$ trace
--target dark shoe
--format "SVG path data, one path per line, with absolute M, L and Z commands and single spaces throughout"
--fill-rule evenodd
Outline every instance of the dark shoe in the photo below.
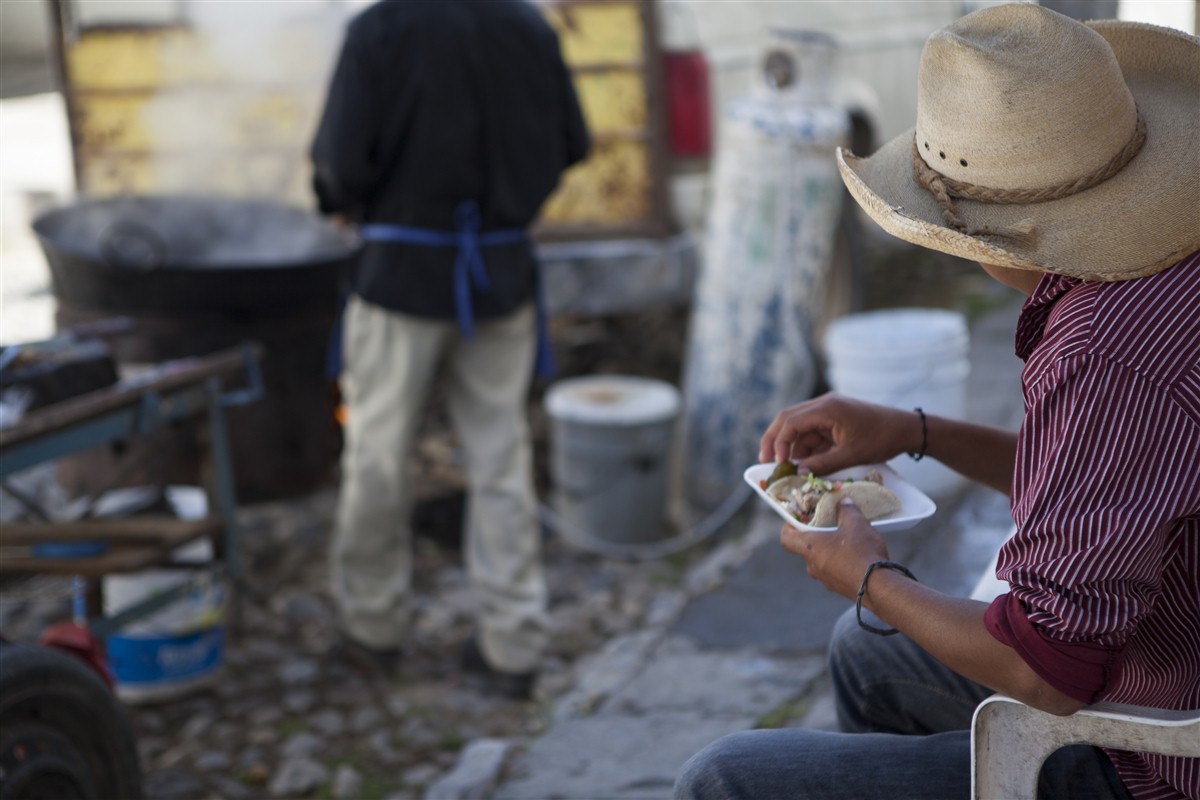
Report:
M 480 677 L 483 681 L 487 690 L 511 699 L 520 700 L 527 700 L 531 698 L 537 672 L 514 673 L 498 670 L 488 663 L 480 648 L 476 638 L 473 634 L 464 644 L 461 659 L 461 665 L 464 670 Z
M 354 666 L 369 671 L 391 673 L 396 671 L 400 667 L 402 660 L 402 651 L 398 648 L 379 649 L 367 645 L 355 639 L 344 631 L 339 631 L 339 639 L 334 651 L 337 656 Z

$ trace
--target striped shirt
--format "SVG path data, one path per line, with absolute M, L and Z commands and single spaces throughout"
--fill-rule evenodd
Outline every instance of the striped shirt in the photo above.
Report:
M 1200 709 L 1200 252 L 1145 279 L 1100 283 L 1046 274 L 1023 307 L 1017 330 L 1017 354 L 1026 362 L 1021 377 L 1026 412 L 1019 432 L 1011 503 L 1017 531 L 1001 550 L 997 573 L 1011 588 L 987 609 L 985 621 L 992 636 L 1015 649 L 1037 674 L 1063 693 L 1088 704 L 1100 700 L 1170 709 Z M 1134 798 L 1200 798 L 1200 760 L 1112 751 L 1108 755 Z

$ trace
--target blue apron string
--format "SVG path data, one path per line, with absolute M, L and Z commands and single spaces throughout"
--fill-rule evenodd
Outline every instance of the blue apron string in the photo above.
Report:
M 326 356 L 326 378 L 336 380 L 340 375 L 342 370 L 343 350 L 343 334 L 345 310 L 348 299 L 348 292 L 342 291 L 339 295 L 338 305 L 334 322 L 330 334 Z
M 491 288 L 480 248 L 497 245 L 527 242 L 527 232 L 522 229 L 507 229 L 479 232 L 480 218 L 478 206 L 474 201 L 464 201 L 455 210 L 456 232 L 451 232 L 389 224 L 370 224 L 360 227 L 360 236 L 365 241 L 404 243 L 425 246 L 445 246 L 458 248 L 454 264 L 453 286 L 457 319 L 464 337 L 469 340 L 474 334 L 474 321 L 470 290 L 487 291 Z M 539 268 L 535 275 L 535 296 L 537 316 L 537 339 L 536 375 L 550 378 L 554 373 L 553 355 L 549 340 L 547 316 Z
M 475 203 L 469 201 L 459 204 L 454 214 L 457 230 L 457 253 L 454 266 L 454 289 L 458 321 L 464 337 L 468 340 L 473 339 L 473 310 L 470 298 L 472 283 L 478 291 L 488 291 L 490 287 L 480 250 L 479 219 L 478 207 Z
M 540 266 L 539 265 L 535 274 L 535 289 L 537 344 L 535 367 L 535 375 L 542 378 L 550 378 L 554 377 L 556 370 L 553 351 L 550 341 L 548 326 L 548 318 Z

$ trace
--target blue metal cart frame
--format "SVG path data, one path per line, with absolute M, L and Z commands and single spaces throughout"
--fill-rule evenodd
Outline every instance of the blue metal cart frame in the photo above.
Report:
M 83 576 L 88 582 L 88 627 L 95 636 L 105 637 L 128 623 L 163 608 L 194 589 L 191 580 L 109 617 L 103 617 L 99 578 L 111 572 L 131 571 L 155 564 L 168 565 L 171 550 L 203 535 L 219 535 L 218 554 L 207 573 L 199 571 L 196 580 L 226 577 L 236 586 L 243 576 L 238 551 L 237 503 L 225 409 L 255 401 L 263 394 L 260 368 L 261 347 L 250 344 L 206 356 L 167 362 L 138 377 L 30 412 L 16 425 L 0 432 L 0 478 L 88 449 L 152 433 L 164 427 L 188 422 L 207 425 L 206 489 L 211 517 L 195 523 L 168 517 L 142 521 L 123 532 L 109 520 L 8 524 L 0 541 L 9 550 L 42 542 L 73 542 L 101 539 L 115 546 L 113 551 L 87 557 L 39 558 L 33 555 L 0 556 L 0 575 L 57 574 Z M 246 388 L 223 392 L 221 380 L 241 372 L 245 374 Z M 163 535 L 153 536 L 156 526 Z

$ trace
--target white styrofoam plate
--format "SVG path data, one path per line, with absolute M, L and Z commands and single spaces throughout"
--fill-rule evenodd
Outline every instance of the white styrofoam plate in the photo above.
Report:
M 895 493 L 901 502 L 900 510 L 889 516 L 872 521 L 872 526 L 878 531 L 898 531 L 910 528 L 936 511 L 936 504 L 926 495 L 885 464 L 872 464 L 848 468 L 822 477 L 831 480 L 847 478 L 860 479 L 872 468 L 882 474 L 884 485 Z M 787 511 L 785 507 L 768 494 L 759 483 L 770 477 L 775 468 L 773 463 L 752 465 L 744 471 L 744 479 L 775 512 L 789 524 L 801 530 L 818 531 L 831 531 L 837 528 L 811 526 L 800 522 Z

